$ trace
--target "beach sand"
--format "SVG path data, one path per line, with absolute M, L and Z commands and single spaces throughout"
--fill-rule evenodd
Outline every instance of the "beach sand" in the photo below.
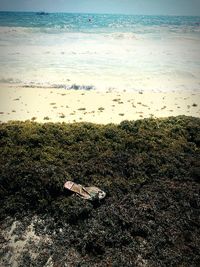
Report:
M 33 120 L 39 122 L 65 122 L 69 123 L 78 122 L 91 122 L 100 124 L 115 123 L 119 123 L 123 120 L 134 120 L 152 117 L 163 117 L 183 115 L 200 117 L 200 91 L 154 92 L 102 92 L 93 90 L 89 91 L 83 90 L 71 90 L 48 88 L 39 88 L 10 86 L 1 84 L 0 93 L 0 121 L 5 122 L 11 120 Z

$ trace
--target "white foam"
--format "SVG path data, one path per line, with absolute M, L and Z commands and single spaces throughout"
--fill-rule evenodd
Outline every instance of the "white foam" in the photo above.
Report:
M 114 88 L 124 90 L 151 90 L 155 89 L 170 90 L 181 90 L 182 87 L 187 90 L 200 88 L 200 38 L 199 34 L 191 32 L 183 34 L 183 29 L 179 32 L 171 33 L 168 26 L 163 32 L 159 32 L 159 28 L 155 27 L 155 33 L 151 30 L 149 34 L 139 34 L 133 31 L 126 33 L 122 32 L 108 33 L 88 33 L 68 32 L 64 30 L 57 32 L 56 29 L 51 30 L 51 34 L 47 34 L 48 28 L 44 34 L 39 28 L 7 27 L 0 27 L 1 38 L 0 39 L 0 59 L 2 63 L 0 67 L 0 81 L 3 82 L 13 83 L 13 81 L 21 81 L 22 84 L 28 85 L 39 84 L 44 86 L 59 85 L 65 85 L 67 89 L 75 84 L 81 86 L 92 86 L 99 90 L 106 90 L 109 88 Z

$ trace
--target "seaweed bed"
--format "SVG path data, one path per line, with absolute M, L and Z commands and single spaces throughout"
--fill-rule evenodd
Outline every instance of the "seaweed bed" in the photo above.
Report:
M 58 267 L 73 266 L 199 266 L 200 259 L 200 212 L 200 118 L 181 116 L 163 119 L 147 119 L 135 121 L 124 121 L 117 125 L 97 125 L 90 123 L 58 124 L 50 123 L 40 124 L 33 121 L 0 123 L 0 185 L 1 203 L 0 266 L 53 266 Z M 80 199 L 63 189 L 63 185 L 66 180 L 71 180 L 84 185 L 97 185 L 107 193 L 107 197 L 100 202 L 91 202 Z

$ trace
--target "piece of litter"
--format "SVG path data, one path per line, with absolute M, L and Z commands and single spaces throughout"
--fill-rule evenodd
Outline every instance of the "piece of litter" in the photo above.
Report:
M 91 201 L 99 199 L 100 200 L 106 197 L 106 193 L 99 188 L 94 186 L 89 187 L 85 187 L 79 184 L 77 184 L 71 181 L 67 181 L 64 185 L 64 189 L 65 188 L 73 192 L 74 192 L 80 197 L 87 200 L 91 200 Z

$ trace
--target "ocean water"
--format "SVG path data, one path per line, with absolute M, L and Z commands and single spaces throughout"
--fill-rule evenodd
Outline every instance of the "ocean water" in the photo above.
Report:
M 24 86 L 39 86 L 44 87 L 49 86 L 61 88 L 108 90 L 159 90 L 163 91 L 170 90 L 200 90 L 200 17 L 162 16 L 146 16 L 95 14 L 84 14 L 52 13 L 45 15 L 34 13 L 8 12 L 0 12 L 0 83 L 18 84 Z

